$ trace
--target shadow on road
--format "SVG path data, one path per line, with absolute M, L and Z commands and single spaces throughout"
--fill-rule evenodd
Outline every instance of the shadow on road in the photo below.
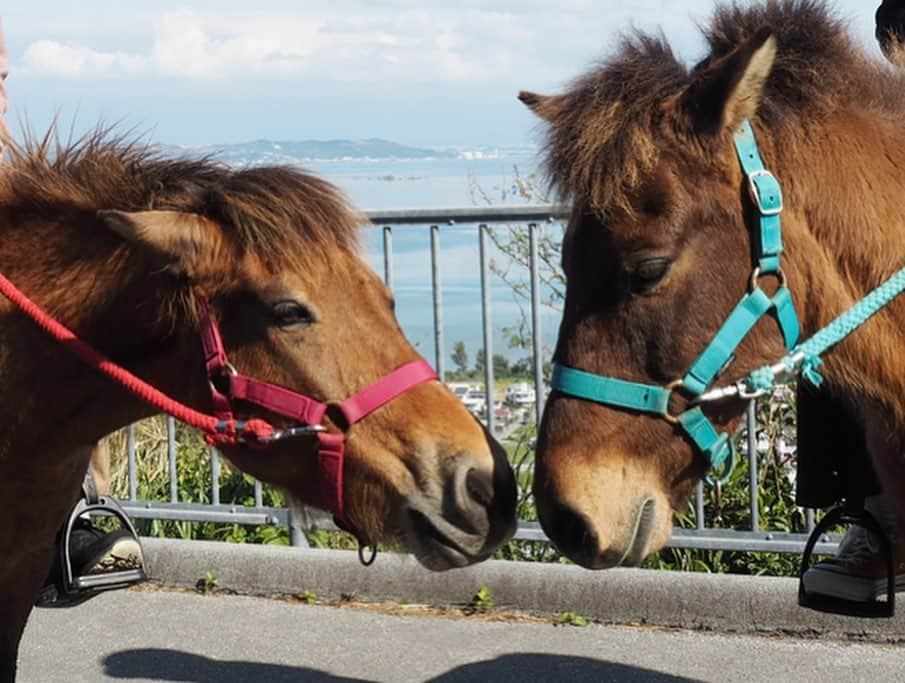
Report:
M 122 650 L 106 657 L 103 663 L 106 675 L 113 678 L 130 679 L 146 679 L 192 683 L 244 683 L 258 680 L 262 683 L 284 683 L 302 681 L 325 683 L 359 682 L 363 679 L 338 676 L 306 667 L 245 661 L 215 660 L 201 655 L 169 649 L 149 649 Z
M 305 667 L 242 661 L 218 661 L 201 655 L 169 649 L 138 649 L 117 652 L 104 659 L 105 674 L 111 678 L 130 679 L 147 679 L 185 683 L 244 683 L 251 680 L 272 683 L 303 681 L 335 683 L 375 680 L 344 677 Z M 466 664 L 431 679 L 428 683 L 457 683 L 483 681 L 523 683 L 528 678 L 541 681 L 567 681 L 571 683 L 614 681 L 636 683 L 695 683 L 694 679 L 671 675 L 637 667 L 582 657 L 528 653 L 502 655 L 491 660 Z M 399 672 L 374 671 L 377 680 L 389 680 L 399 676 Z M 350 651 L 350 659 L 356 654 Z
M 633 666 L 582 657 L 529 653 L 501 655 L 495 659 L 463 665 L 430 680 L 430 683 L 461 683 L 477 681 L 492 681 L 496 683 L 523 683 L 527 680 L 546 681 L 566 681 L 574 683 L 615 681 L 637 683 L 695 683 L 695 679 L 691 679 L 658 672 Z

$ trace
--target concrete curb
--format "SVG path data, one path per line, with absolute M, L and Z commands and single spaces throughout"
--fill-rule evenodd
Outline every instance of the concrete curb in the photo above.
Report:
M 362 567 L 353 552 L 177 540 L 143 539 L 152 579 L 171 587 L 192 587 L 210 571 L 216 576 L 219 588 L 251 595 L 290 595 L 309 590 L 326 599 L 352 594 L 358 599 L 370 601 L 400 601 L 436 605 L 462 605 L 483 585 L 489 588 L 497 607 L 548 614 L 570 611 L 611 624 L 634 624 L 735 633 L 751 633 L 866 640 L 873 642 L 905 642 L 905 616 L 901 609 L 895 619 L 865 619 L 828 614 L 800 608 L 797 603 L 797 580 L 790 579 L 626 569 L 592 572 L 574 566 L 490 561 L 471 567 L 438 574 L 425 570 L 409 555 L 381 554 L 373 567 Z

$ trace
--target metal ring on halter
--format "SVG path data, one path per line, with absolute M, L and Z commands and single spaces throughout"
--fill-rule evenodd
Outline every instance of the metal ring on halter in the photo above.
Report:
M 366 545 L 359 542 L 358 552 L 358 556 L 361 564 L 366 567 L 373 565 L 376 560 L 377 554 L 378 552 L 376 544 Z M 371 548 L 371 553 L 369 558 L 365 559 L 365 548 L 369 547 Z
M 215 379 L 224 376 L 238 376 L 239 374 L 237 370 L 228 360 L 223 363 L 222 370 L 215 376 L 211 376 L 208 380 L 208 384 L 214 394 L 220 393 L 215 384 Z
M 762 274 L 760 266 L 756 266 L 752 273 L 749 285 L 750 291 L 753 291 L 757 287 L 757 283 L 760 278 L 772 275 L 778 278 L 780 287 L 785 287 L 787 283 L 786 277 L 781 267 L 774 271 Z
M 669 393 L 667 400 L 666 406 L 662 414 L 663 417 L 671 424 L 675 425 L 679 424 L 679 416 L 671 414 L 669 411 L 669 400 L 674 392 L 684 384 L 682 379 L 677 379 L 667 385 L 666 388 Z

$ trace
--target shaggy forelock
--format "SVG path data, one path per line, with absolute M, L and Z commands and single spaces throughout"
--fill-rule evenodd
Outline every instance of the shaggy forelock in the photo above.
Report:
M 886 64 L 868 59 L 847 36 L 844 23 L 834 16 L 826 4 L 817 0 L 771 0 L 763 3 L 732 3 L 718 8 L 709 24 L 701 29 L 712 53 L 690 71 L 677 59 L 663 37 L 636 32 L 624 36 L 616 53 L 589 73 L 573 82 L 550 118 L 545 147 L 547 175 L 560 198 L 606 213 L 614 209 L 630 211 L 634 192 L 660 160 L 663 150 L 677 142 L 678 133 L 666 118 L 669 106 L 687 89 L 698 71 L 740 45 L 765 26 L 771 27 L 779 48 L 757 117 L 779 137 L 806 114 L 819 115 L 846 106 L 872 107 L 890 112 L 900 111 L 905 94 L 904 79 Z M 684 147 L 692 154 L 694 144 Z

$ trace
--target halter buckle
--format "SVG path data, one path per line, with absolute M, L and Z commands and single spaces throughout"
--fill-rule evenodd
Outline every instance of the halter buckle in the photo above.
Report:
M 778 180 L 775 177 L 771 172 L 765 169 L 751 171 L 748 175 L 748 181 L 749 193 L 752 201 L 755 205 L 762 216 L 767 217 L 779 215 L 783 210 L 783 199 Z M 761 178 L 769 179 L 775 186 L 778 199 L 778 205 L 773 207 L 765 207 L 757 181 Z

